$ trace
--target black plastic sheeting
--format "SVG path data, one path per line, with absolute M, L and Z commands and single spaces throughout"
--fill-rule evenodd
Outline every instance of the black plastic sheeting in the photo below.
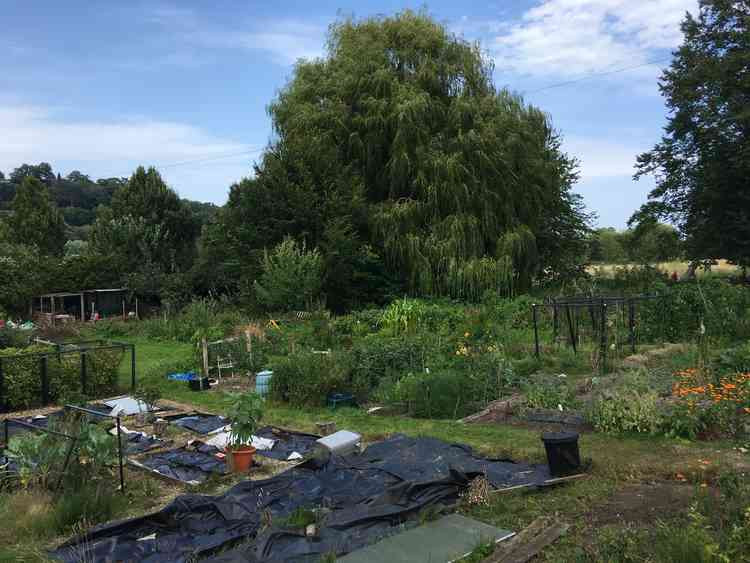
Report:
M 317 435 L 303 433 L 270 426 L 266 426 L 257 430 L 254 434 L 256 437 L 268 438 L 275 440 L 273 448 L 266 450 L 258 450 L 256 454 L 275 459 L 285 461 L 295 451 L 304 457 L 313 450 L 316 441 L 321 437 Z
M 29 417 L 18 417 L 18 420 L 31 424 L 39 428 L 47 429 L 51 420 L 55 420 L 62 419 L 66 411 L 62 409 L 60 409 L 41 416 Z M 8 434 L 10 439 L 14 436 L 33 431 L 32 429 L 22 426 L 8 423 Z M 86 408 L 100 412 L 103 414 L 109 414 L 112 409 L 100 403 L 90 405 L 86 405 Z M 91 423 L 97 423 L 104 418 L 90 415 L 76 411 L 70 411 L 70 414 L 84 418 L 88 418 Z
M 105 562 L 140 561 L 147 563 L 185 562 L 196 559 L 218 563 L 277 561 L 318 561 L 323 554 L 334 553 L 339 556 L 372 543 L 401 529 L 402 524 L 415 521 L 423 508 L 453 503 L 472 478 L 485 474 L 494 487 L 503 488 L 521 484 L 540 485 L 550 477 L 547 467 L 480 458 L 467 446 L 449 444 L 433 438 L 413 438 L 397 435 L 367 448 L 364 453 L 322 461 L 313 459 L 268 479 L 242 482 L 218 496 L 182 495 L 159 512 L 94 528 L 86 536 L 71 539 L 51 554 L 55 559 L 71 563 L 83 559 Z M 309 539 L 302 531 L 279 528 L 272 523 L 288 516 L 298 508 L 320 508 L 326 513 L 321 518 L 317 535 Z M 271 527 L 263 526 L 270 519 Z
M 228 420 L 223 417 L 215 415 L 196 414 L 182 417 L 169 420 L 170 422 L 197 433 L 205 435 L 221 428 L 228 424 Z
M 164 446 L 166 442 L 154 436 L 146 435 L 139 432 L 122 433 L 123 452 L 128 455 L 143 453 L 156 448 Z
M 218 475 L 224 475 L 228 473 L 226 462 L 215 457 L 220 450 L 214 446 L 199 443 L 194 446 L 188 446 L 162 453 L 158 453 L 146 456 L 139 461 L 143 465 L 158 472 L 167 477 L 188 483 L 202 483 L 213 474 Z

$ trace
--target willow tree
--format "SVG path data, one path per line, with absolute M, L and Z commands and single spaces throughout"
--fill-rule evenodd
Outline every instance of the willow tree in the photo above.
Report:
M 269 108 L 277 136 L 256 172 L 260 184 L 291 184 L 316 194 L 323 217 L 349 216 L 360 237 L 382 251 L 392 271 L 402 273 L 413 292 L 475 298 L 489 288 L 507 292 L 527 286 L 539 272 L 555 270 L 561 261 L 574 259 L 569 241 L 581 241 L 587 227 L 579 203 L 570 190 L 575 178 L 575 161 L 561 152 L 559 139 L 545 114 L 507 91 L 496 89 L 492 80 L 493 66 L 478 46 L 456 37 L 424 14 L 407 11 L 395 16 L 341 21 L 330 27 L 326 57 L 297 63 L 293 77 Z

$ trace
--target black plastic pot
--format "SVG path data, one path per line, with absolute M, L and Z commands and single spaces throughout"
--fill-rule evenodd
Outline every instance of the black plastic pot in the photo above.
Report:
M 193 379 L 189 380 L 189 386 L 191 390 L 195 391 L 199 391 L 206 390 L 210 387 L 208 378 L 201 378 L 197 379 Z
M 551 432 L 542 434 L 542 440 L 544 443 L 551 475 L 555 477 L 561 477 L 579 473 L 581 465 L 578 443 L 579 434 L 575 432 Z

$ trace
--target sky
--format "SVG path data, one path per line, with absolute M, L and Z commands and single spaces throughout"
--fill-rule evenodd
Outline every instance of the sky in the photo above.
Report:
M 632 180 L 635 157 L 659 141 L 667 114 L 658 90 L 658 77 L 682 39 L 679 25 L 687 10 L 696 14 L 698 0 L 509 0 L 489 2 L 443 0 L 428 2 L 356 1 L 200 1 L 24 1 L 0 0 L 0 170 L 6 173 L 23 163 L 49 162 L 62 176 L 76 169 L 93 177 L 128 176 L 138 164 L 157 166 L 168 183 L 183 197 L 224 204 L 231 184 L 252 173 L 252 167 L 271 137 L 271 122 L 266 110 L 270 101 L 291 78 L 296 60 L 324 56 L 327 27 L 339 18 L 390 15 L 407 8 L 422 9 L 461 38 L 477 42 L 494 63 L 494 83 L 523 95 L 526 100 L 547 112 L 564 139 L 563 149 L 580 160 L 580 179 L 575 189 L 598 216 L 597 225 L 624 228 L 629 217 L 644 201 L 653 184 L 651 179 Z

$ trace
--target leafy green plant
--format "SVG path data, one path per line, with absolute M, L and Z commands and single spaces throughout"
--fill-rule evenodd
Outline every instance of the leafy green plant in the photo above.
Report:
M 281 311 L 296 310 L 306 310 L 314 308 L 320 296 L 323 272 L 323 259 L 317 249 L 308 250 L 305 243 L 299 244 L 291 237 L 287 237 L 270 252 L 265 252 L 262 264 L 262 273 L 259 281 L 255 281 L 254 288 L 259 303 L 269 310 Z
M 156 382 L 150 381 L 152 382 L 147 382 L 138 387 L 138 388 L 134 395 L 136 399 L 140 400 L 145 404 L 147 411 L 152 412 L 156 410 L 158 401 L 162 398 L 162 390 Z
M 574 393 L 562 378 L 539 376 L 541 377 L 535 377 L 527 381 L 522 385 L 521 389 L 525 398 L 524 406 L 527 408 L 542 409 L 558 409 L 561 407 L 565 410 L 575 407 L 576 402 Z
M 383 313 L 380 320 L 380 325 L 392 335 L 397 335 L 405 333 L 412 334 L 417 331 L 418 325 L 424 312 L 424 306 L 420 301 L 404 297 L 403 300 L 394 301 Z
M 264 403 L 262 397 L 256 393 L 252 392 L 245 393 L 236 393 L 230 395 L 230 405 L 227 413 L 227 417 L 231 425 L 230 439 L 233 446 L 238 447 L 238 446 L 249 445 L 252 441 L 252 437 L 263 417 L 264 411 Z
M 617 391 L 612 393 L 601 395 L 594 400 L 588 410 L 588 418 L 595 429 L 601 432 L 615 434 L 627 432 L 633 432 L 655 434 L 662 428 L 663 416 L 658 404 L 658 399 L 655 393 L 621 392 Z
M 725 349 L 719 352 L 718 356 L 713 363 L 714 371 L 719 374 L 726 373 L 750 373 L 750 340 L 737 346 Z
M 287 402 L 293 406 L 324 406 L 328 395 L 334 392 L 351 392 L 351 360 L 349 354 L 342 352 L 334 352 L 329 355 L 317 354 L 309 352 L 299 352 L 285 357 L 275 359 L 271 364 L 273 375 L 270 384 L 270 393 L 272 398 L 279 401 Z

